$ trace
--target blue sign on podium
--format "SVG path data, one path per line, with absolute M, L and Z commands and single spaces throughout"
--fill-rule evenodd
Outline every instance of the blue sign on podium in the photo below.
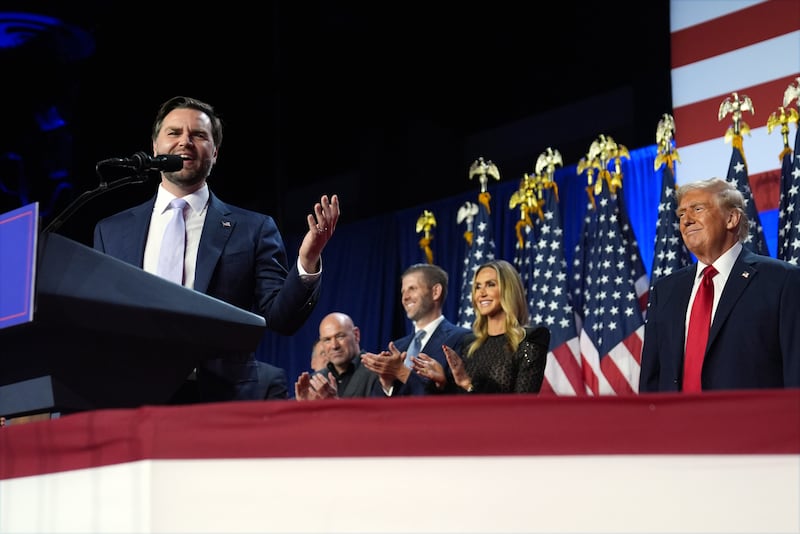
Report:
M 39 218 L 39 206 L 36 202 L 0 215 L 0 329 L 33 321 Z

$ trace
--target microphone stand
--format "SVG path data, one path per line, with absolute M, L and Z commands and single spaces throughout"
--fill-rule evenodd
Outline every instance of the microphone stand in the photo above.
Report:
M 143 183 L 149 179 L 147 171 L 121 178 L 110 183 L 103 180 L 97 188 L 84 192 L 68 205 L 63 212 L 56 217 L 44 228 L 43 233 L 48 233 L 57 231 L 69 217 L 88 201 L 104 193 L 126 185 Z M 99 168 L 100 164 L 97 165 L 96 172 L 102 178 Z

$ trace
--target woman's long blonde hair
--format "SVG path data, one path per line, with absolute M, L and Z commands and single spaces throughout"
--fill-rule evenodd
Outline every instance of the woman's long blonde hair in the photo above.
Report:
M 488 319 L 479 313 L 476 301 L 476 280 L 478 273 L 487 268 L 493 269 L 497 276 L 501 307 L 505 313 L 505 330 L 508 346 L 512 352 L 516 351 L 526 334 L 524 327 L 529 321 L 529 315 L 526 298 L 526 293 L 519 273 L 512 264 L 504 260 L 495 260 L 483 264 L 477 269 L 472 281 L 472 302 L 476 315 L 472 328 L 477 339 L 467 349 L 467 357 L 471 356 L 489 338 L 488 327 Z

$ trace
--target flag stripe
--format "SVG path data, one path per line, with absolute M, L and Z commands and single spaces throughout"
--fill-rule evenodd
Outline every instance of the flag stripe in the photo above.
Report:
M 629 353 L 637 365 L 641 366 L 641 355 L 643 346 L 644 326 L 640 326 L 638 330 L 626 338 L 623 342 Z M 638 377 L 639 374 L 638 369 L 634 376 Z
M 751 100 L 756 113 L 743 112 L 742 120 L 751 128 L 751 136 L 745 136 L 746 145 L 757 129 L 763 127 L 763 134 L 767 134 L 766 122 L 768 117 L 781 106 L 784 92 L 788 85 L 799 76 L 800 72 L 795 72 L 790 75 L 749 87 L 735 87 L 730 91 L 715 95 L 710 98 L 675 108 L 674 115 L 676 126 L 675 141 L 681 145 L 689 145 L 711 139 L 723 144 L 725 133 L 732 123 L 730 115 L 719 121 L 718 116 L 721 103 L 735 90 L 741 97 L 746 94 Z M 769 158 L 767 170 L 781 166 L 777 155 L 783 147 L 779 136 L 771 135 L 766 138 L 774 149 L 774 156 Z M 696 120 L 701 117 L 708 120 Z M 688 126 L 682 129 L 680 125 Z M 748 158 L 748 168 L 750 163 Z
M 548 355 L 548 359 L 546 367 L 545 376 L 549 391 L 559 394 L 578 395 L 578 396 L 585 395 L 585 386 L 584 386 L 579 354 L 573 352 L 572 344 L 577 346 L 577 339 L 574 339 L 569 342 L 556 346 Z
M 607 384 L 599 368 L 599 358 L 595 346 L 583 330 L 582 330 L 579 338 L 581 351 L 582 365 L 582 373 L 587 392 L 593 395 L 599 395 L 602 387 Z
M 729 1 L 711 0 L 672 0 L 670 12 L 670 24 L 673 31 L 679 31 L 689 27 L 704 23 L 722 16 L 736 12 L 764 2 L 769 0 L 737 0 L 733 2 Z
M 613 454 L 621 448 L 636 454 L 741 453 L 800 453 L 798 418 L 800 390 L 705 392 L 708 402 L 697 402 L 695 395 L 649 394 L 624 400 L 541 398 L 535 395 L 495 395 L 404 397 L 388 402 L 381 399 L 342 399 L 333 404 L 322 402 L 241 402 L 188 406 L 86 411 L 46 422 L 12 425 L 0 431 L 0 480 L 146 459 L 269 458 L 425 457 L 601 454 Z M 741 430 L 743 405 L 768 417 L 744 417 L 746 433 Z M 619 413 L 627 414 L 610 427 L 598 420 Z M 407 439 L 410 431 L 429 436 L 410 447 Z M 565 434 L 559 423 L 574 422 L 577 434 Z M 637 430 L 651 426 L 652 431 L 637 435 Z M 653 417 L 652 405 L 664 412 Z M 667 417 L 675 412 L 690 418 Z M 331 439 L 344 434 L 352 439 Z
M 797 49 L 800 32 L 796 31 L 789 34 L 677 68 L 671 70 L 673 108 L 678 108 L 716 95 L 723 94 L 779 78 L 785 77 L 797 71 L 800 53 Z M 782 96 L 782 92 L 775 97 L 779 100 Z
M 703 23 L 672 32 L 671 41 L 671 63 L 673 69 L 733 50 L 749 46 L 800 29 L 800 2 L 789 0 L 763 2 L 752 6 Z M 753 24 L 753 21 L 769 21 L 769 24 Z
M 539 394 L 542 395 L 551 395 L 556 393 L 547 376 L 547 374 L 545 374 Z M 550 365 L 549 358 L 548 360 L 548 366 Z
M 676 182 L 680 184 L 688 180 L 694 180 L 717 176 L 721 177 L 725 175 L 730 158 L 731 145 L 724 142 L 723 134 L 713 139 L 682 147 L 678 149 L 680 160 L 676 174 Z M 777 156 L 782 149 L 782 144 L 779 132 L 773 130 L 773 135 L 767 135 L 767 127 L 751 130 L 751 136 L 745 136 L 743 143 L 747 154 L 748 174 L 753 175 L 781 171 Z
M 779 188 L 774 186 L 780 182 L 780 170 L 776 169 L 769 171 L 753 175 L 751 174 L 749 178 L 753 198 L 759 212 L 769 211 L 777 209 L 779 205 Z
M 600 390 L 602 394 L 628 395 L 638 391 L 638 387 L 634 389 L 625 376 L 623 369 L 627 368 L 625 359 L 631 354 L 622 355 L 618 355 L 616 348 L 600 361 L 600 366 L 604 375 L 608 379 L 609 390 L 605 391 Z M 622 364 L 622 368 L 618 364 Z M 619 356 L 619 358 L 614 357 Z

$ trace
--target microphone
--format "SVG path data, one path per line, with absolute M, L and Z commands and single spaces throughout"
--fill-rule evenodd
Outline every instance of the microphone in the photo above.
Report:
M 183 166 L 183 158 L 178 155 L 164 155 L 152 156 L 143 151 L 135 153 L 131 158 L 110 158 L 99 162 L 96 166 L 101 166 L 122 167 L 132 169 L 138 172 L 143 172 L 151 170 L 164 171 L 168 172 L 179 171 Z
M 180 170 L 183 166 L 183 158 L 178 155 L 164 155 L 152 156 L 141 150 L 129 158 L 113 158 L 102 160 L 96 164 L 96 173 L 102 178 L 100 170 L 102 166 L 134 170 L 134 173 L 110 183 L 103 180 L 97 188 L 85 192 L 70 203 L 64 211 L 56 217 L 44 228 L 43 233 L 48 233 L 57 231 L 68 217 L 89 200 L 105 192 L 130 184 L 144 183 L 149 177 L 146 172 L 152 170 L 171 172 Z

